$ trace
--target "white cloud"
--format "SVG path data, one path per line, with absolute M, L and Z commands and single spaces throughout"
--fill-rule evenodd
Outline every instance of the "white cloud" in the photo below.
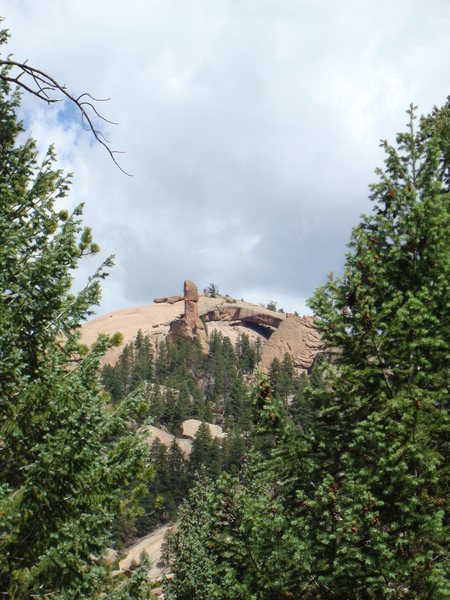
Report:
M 406 122 L 404 111 L 412 100 L 424 111 L 445 100 L 450 82 L 448 66 L 450 5 L 442 0 L 426 5 L 418 0 L 381 1 L 349 0 L 339 3 L 321 1 L 229 0 L 153 1 L 79 0 L 75 2 L 12 0 L 4 16 L 13 36 L 8 50 L 53 74 L 77 93 L 88 91 L 112 101 L 101 107 L 105 115 L 121 125 L 105 127 L 114 148 L 128 151 L 120 161 L 135 177 L 125 178 L 67 111 L 50 110 L 33 98 L 24 98 L 24 115 L 41 148 L 54 141 L 64 167 L 75 172 L 71 204 L 86 200 L 85 221 L 92 227 L 105 255 L 116 252 L 117 265 L 104 287 L 103 311 L 151 301 L 154 296 L 180 292 L 184 278 L 190 277 L 201 287 L 214 280 L 225 292 L 263 302 L 276 297 L 288 310 L 303 309 L 305 300 L 331 269 L 341 268 L 347 237 L 360 212 L 369 210 L 367 188 L 382 157 L 378 148 L 378 138 L 392 137 Z M 80 281 L 93 267 L 92 261 L 80 271 Z

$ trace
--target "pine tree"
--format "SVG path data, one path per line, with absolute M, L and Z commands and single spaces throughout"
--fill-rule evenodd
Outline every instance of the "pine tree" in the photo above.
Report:
M 272 392 L 275 395 L 279 394 L 279 390 L 282 377 L 282 368 L 280 360 L 276 356 L 272 361 L 270 367 L 269 376 L 269 380 Z
M 235 377 L 231 389 L 230 396 L 225 404 L 224 411 L 224 416 L 229 418 L 234 424 L 241 426 L 246 398 L 246 390 L 243 378 L 242 373 L 238 373 Z
M 408 130 L 398 136 L 396 147 L 383 143 L 386 153 L 385 170 L 378 169 L 379 182 L 372 186 L 373 212 L 354 229 L 343 278 L 330 277 L 328 284 L 318 290 L 311 301 L 326 347 L 335 349 L 333 364 L 323 361 L 317 368 L 315 382 L 302 391 L 310 415 L 306 424 L 299 428 L 289 420 L 269 385 L 257 376 L 254 395 L 255 442 L 238 481 L 223 476 L 215 488 L 197 491 L 203 501 L 191 507 L 195 514 L 183 513 L 178 534 L 181 538 L 195 522 L 202 525 L 201 540 L 210 540 L 203 557 L 205 572 L 196 574 L 200 586 L 212 597 L 247 598 L 339 598 L 353 600 L 368 598 L 448 598 L 447 544 L 449 539 L 447 501 L 449 479 L 447 445 L 449 425 L 447 397 L 449 320 L 448 308 L 450 201 L 450 102 L 415 125 L 414 108 L 410 109 Z M 177 588 L 182 590 L 183 580 L 193 581 L 190 564 L 181 565 L 175 560 Z
M 160 385 L 156 383 L 147 387 L 147 391 L 149 398 L 150 405 L 149 414 L 152 418 L 155 425 L 158 426 L 163 415 L 165 407 Z
M 187 467 L 184 455 L 175 438 L 169 448 L 168 457 L 169 481 L 172 494 L 177 505 L 185 497 L 188 487 Z
M 200 387 L 196 386 L 193 391 L 192 417 L 201 420 L 208 420 L 205 417 L 205 401 L 203 395 L 202 389 Z
M 218 286 L 214 283 L 210 283 L 207 287 L 205 287 L 203 291 L 204 295 L 208 296 L 212 298 L 216 298 L 220 294 Z
M 166 384 L 169 371 L 168 356 L 168 348 L 167 341 L 165 340 L 160 343 L 157 349 L 157 357 L 155 363 L 155 378 L 157 383 L 162 384 Z
M 235 429 L 224 440 L 222 449 L 223 453 L 223 464 L 224 470 L 233 474 L 237 474 L 243 462 L 246 448 L 244 440 L 240 431 Z
M 256 361 L 256 351 L 251 345 L 247 334 L 243 333 L 244 334 L 240 334 L 236 343 L 236 354 L 240 370 L 241 369 L 244 373 L 251 373 L 255 367 Z
M 197 432 L 193 441 L 191 453 L 189 459 L 189 465 L 192 473 L 196 473 L 203 469 L 206 475 L 214 479 L 219 475 L 221 468 L 220 453 L 217 441 L 213 439 L 207 423 L 202 422 Z
M 311 408 L 308 404 L 305 397 L 305 390 L 310 382 L 306 373 L 302 373 L 298 379 L 297 388 L 294 394 L 293 400 L 290 409 L 290 413 L 294 422 L 300 426 L 304 432 L 308 430 L 311 417 Z
M 176 400 L 175 404 L 175 408 L 171 424 L 171 428 L 175 433 L 179 433 L 181 428 L 183 421 L 189 417 L 191 412 L 191 401 L 189 391 L 187 386 L 184 382 L 180 387 Z
M 168 598 L 227 598 L 234 600 L 245 598 L 258 598 L 270 600 L 274 598 L 289 598 L 286 582 L 291 578 L 290 569 L 294 554 L 293 535 L 289 533 L 291 525 L 285 514 L 280 498 L 280 484 L 274 482 L 275 477 L 265 457 L 259 451 L 253 450 L 244 468 L 241 481 L 225 474 L 213 485 L 207 479 L 204 470 L 190 493 L 189 504 L 184 506 L 180 512 L 177 531 L 171 543 L 171 548 L 175 557 L 172 567 L 175 577 L 168 584 L 165 590 Z M 279 426 L 282 415 L 282 406 L 270 396 L 270 388 L 265 378 L 258 374 L 253 393 L 253 401 L 259 408 L 259 426 L 261 434 L 273 434 Z
M 100 298 L 100 283 L 112 263 L 107 259 L 77 296 L 71 293 L 72 274 L 83 256 L 97 252 L 90 229 L 81 227 L 81 206 L 71 214 L 64 208 L 64 200 L 69 188 L 69 179 L 55 167 L 55 156 L 52 147 L 40 164 L 34 141 L 30 137 L 21 143 L 22 124 L 15 118 L 19 100 L 3 80 L 0 86 L 0 436 L 1 443 L 0 462 L 0 592 L 14 598 L 28 598 L 34 595 L 71 598 L 98 594 L 105 584 L 106 568 L 92 562 L 92 555 L 101 556 L 122 510 L 124 497 L 131 497 L 144 468 L 145 451 L 136 434 L 127 429 L 139 399 L 131 397 L 110 414 L 105 405 L 98 376 L 100 358 L 114 340 L 101 336 L 89 351 L 78 345 L 77 329 Z
M 110 395 L 113 404 L 119 402 L 122 397 L 123 389 L 122 382 L 116 368 L 110 365 L 105 365 L 102 369 L 102 381 L 104 388 Z
M 261 337 L 258 337 L 255 342 L 254 344 L 255 356 L 255 364 L 259 363 L 261 359 L 262 349 L 262 344 Z
M 134 360 L 132 368 L 131 381 L 130 386 L 132 391 L 137 388 L 141 383 L 145 381 L 149 382 L 153 381 L 153 349 L 148 335 L 144 336 L 141 330 L 138 330 L 134 344 Z
M 204 412 L 204 420 L 209 423 L 212 423 L 214 420 L 214 413 L 211 405 L 208 401 L 205 405 Z
M 214 504 L 213 485 L 206 477 L 203 471 L 198 474 L 197 483 L 190 495 L 190 503 L 182 506 L 179 512 L 179 521 L 182 525 L 169 540 L 170 553 L 175 557 L 171 566 L 172 570 L 176 574 L 175 578 L 165 582 L 164 596 L 172 600 L 199 600 L 224 598 L 223 593 L 213 582 L 216 570 L 216 560 L 212 551 L 211 538 L 215 521 L 213 508 Z M 197 519 L 201 514 L 201 520 Z
M 105 390 L 110 393 L 112 401 L 115 403 L 124 398 L 138 387 L 144 382 L 151 382 L 153 379 L 153 350 L 149 336 L 144 336 L 140 329 L 137 334 L 134 342 L 131 342 L 124 347 L 119 357 L 114 365 L 105 365 L 102 370 L 102 379 Z
M 281 375 L 280 380 L 278 383 L 278 393 L 281 398 L 287 406 L 289 396 L 291 396 L 294 390 L 294 367 L 291 356 L 286 352 L 281 365 Z
M 327 344 L 340 350 L 335 369 L 330 370 L 328 385 L 316 394 L 316 409 L 320 417 L 314 430 L 317 441 L 322 450 L 336 504 L 331 512 L 337 520 L 325 527 L 330 556 L 328 579 L 330 589 L 336 586 L 354 594 L 370 593 L 378 597 L 441 597 L 446 589 L 445 564 L 444 498 L 446 493 L 446 457 L 440 443 L 448 426 L 446 403 L 447 350 L 448 346 L 449 216 L 449 170 L 450 106 L 446 105 L 415 125 L 415 109 L 410 107 L 407 132 L 397 135 L 397 145 L 382 144 L 387 155 L 384 170 L 378 169 L 379 182 L 372 186 L 373 212 L 353 231 L 343 279 L 333 279 L 316 293 L 310 304 L 320 318 L 319 325 Z

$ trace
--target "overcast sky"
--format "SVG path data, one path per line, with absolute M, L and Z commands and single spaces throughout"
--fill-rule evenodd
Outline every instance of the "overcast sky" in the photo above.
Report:
M 51 109 L 32 97 L 24 97 L 24 119 L 42 149 L 54 141 L 61 164 L 74 174 L 70 205 L 85 202 L 85 224 L 92 226 L 103 255 L 116 254 L 116 266 L 105 283 L 100 313 L 150 302 L 157 296 L 181 293 L 184 279 L 192 279 L 200 289 L 214 281 L 222 292 L 260 303 L 275 299 L 287 310 L 307 311 L 305 301 L 331 270 L 340 273 L 350 232 L 362 212 L 369 212 L 368 186 L 374 179 L 374 169 L 383 162 L 378 140 L 392 137 L 406 124 L 405 110 L 412 101 L 425 113 L 435 104 L 442 105 L 450 91 L 450 4 L 449 0 L 178 0 L 5 0 L 1 13 L 12 36 L 8 48 L 17 58 L 45 70 L 76 94 L 86 91 L 112 100 L 101 107 L 104 115 L 121 125 L 105 128 L 114 149 L 127 151 L 119 161 L 134 177 L 125 177 L 80 125 L 79 115 L 63 104 Z M 79 284 L 98 264 L 98 256 L 87 260 L 77 278 Z

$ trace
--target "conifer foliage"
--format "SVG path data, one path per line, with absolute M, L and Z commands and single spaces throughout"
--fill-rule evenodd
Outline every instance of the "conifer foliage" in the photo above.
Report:
M 449 253 L 450 104 L 416 122 L 415 108 L 410 106 L 407 131 L 398 135 L 396 146 L 383 142 L 386 155 L 385 168 L 377 170 L 379 181 L 371 187 L 374 210 L 353 231 L 344 277 L 330 280 L 312 299 L 311 305 L 320 319 L 319 325 L 328 344 L 340 349 L 335 372 L 330 373 L 329 385 L 315 395 L 316 409 L 321 416 L 313 428 L 313 435 L 322 450 L 335 503 L 332 512 L 334 520 L 325 530 L 329 550 L 328 577 L 329 586 L 362 595 L 370 591 L 374 597 L 442 597 L 446 588 L 444 511 L 447 483 L 445 466 L 447 461 L 443 436 L 448 427 L 446 380 L 448 367 L 449 316 L 448 309 Z M 358 581 L 353 581 L 355 570 L 359 573 Z
M 137 436 L 126 429 L 138 401 L 137 396 L 122 404 L 111 415 L 104 403 L 98 378 L 100 357 L 114 341 L 102 335 L 89 351 L 78 345 L 77 328 L 100 297 L 100 283 L 112 261 L 107 259 L 78 295 L 71 294 L 72 274 L 82 256 L 97 252 L 90 230 L 81 226 L 81 206 L 70 213 L 63 206 L 70 182 L 56 167 L 52 148 L 39 164 L 35 142 L 29 138 L 22 144 L 17 138 L 23 129 L 16 116 L 19 99 L 3 80 L 0 84 L 0 572 L 0 594 L 12 598 L 47 597 L 64 598 L 93 597 L 106 586 L 106 568 L 92 556 L 100 558 L 123 509 L 132 502 L 133 492 L 145 468 L 145 454 Z
M 202 523 L 201 538 L 208 541 L 203 573 L 197 573 L 199 589 L 207 589 L 210 598 L 348 598 L 445 598 L 448 593 L 447 549 L 448 539 L 448 418 L 447 391 L 449 324 L 448 303 L 450 216 L 450 102 L 417 121 L 414 107 L 410 107 L 407 131 L 398 135 L 395 145 L 382 143 L 386 153 L 385 168 L 377 170 L 378 182 L 371 187 L 374 210 L 353 230 L 343 278 L 331 278 L 310 300 L 327 348 L 333 349 L 334 361 L 318 363 L 313 386 L 303 382 L 292 421 L 272 395 L 269 383 L 257 379 L 253 398 L 260 441 L 250 454 L 239 478 L 222 477 L 213 488 L 193 490 L 193 505 L 183 509 L 173 548 L 175 577 L 168 587 L 168 598 L 199 597 L 184 595 L 183 580 L 192 581 L 192 570 L 179 562 L 197 523 Z

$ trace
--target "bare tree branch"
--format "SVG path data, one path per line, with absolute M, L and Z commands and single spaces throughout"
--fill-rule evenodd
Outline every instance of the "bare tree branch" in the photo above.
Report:
M 119 124 L 109 120 L 100 114 L 93 102 L 106 102 L 110 98 L 96 98 L 86 91 L 77 97 L 70 93 L 66 86 L 60 83 L 43 71 L 28 64 L 28 61 L 18 62 L 11 59 L 0 59 L 0 80 L 14 84 L 49 104 L 54 104 L 65 99 L 69 100 L 80 111 L 83 125 L 86 129 L 90 130 L 96 141 L 104 147 L 115 164 L 125 175 L 132 176 L 120 166 L 115 156 L 124 152 L 112 150 L 109 142 L 102 132 L 95 127 L 93 118 L 97 117 L 108 124 Z

